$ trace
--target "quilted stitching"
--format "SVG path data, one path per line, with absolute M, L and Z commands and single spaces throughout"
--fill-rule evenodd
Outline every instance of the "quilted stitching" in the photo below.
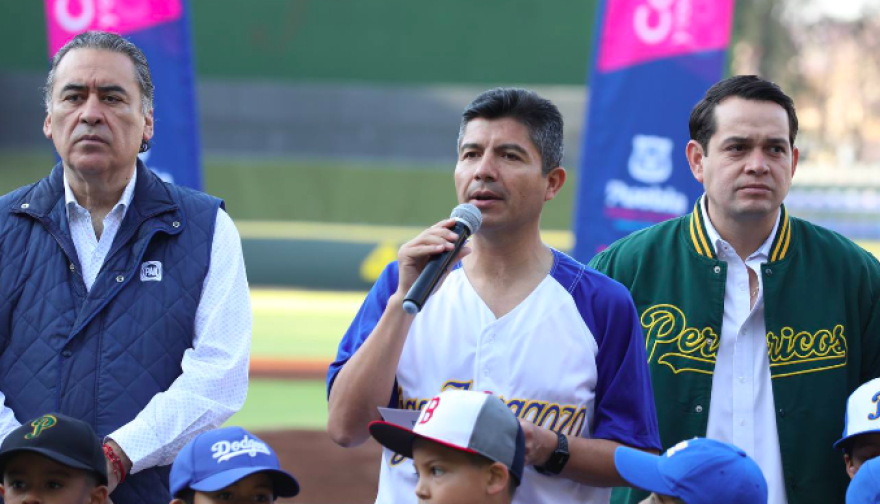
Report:
M 54 409 L 89 421 L 101 437 L 130 422 L 154 395 L 167 389 L 180 373 L 183 353 L 192 346 L 194 319 L 209 261 L 213 229 L 219 200 L 197 192 L 160 183 L 148 170 L 137 176 L 153 177 L 154 189 L 172 193 L 167 211 L 151 217 L 133 231 L 142 216 L 128 212 L 116 239 L 129 238 L 122 248 L 116 242 L 88 296 L 78 274 L 70 270 L 70 264 L 78 265 L 77 258 L 67 256 L 64 251 L 74 249 L 67 235 L 63 205 L 57 205 L 56 193 L 61 186 L 58 168 L 44 181 L 0 197 L 0 389 L 20 422 Z M 169 500 L 166 467 L 141 471 L 113 494 L 114 501 L 123 504 L 166 504 Z M 163 261 L 163 282 L 140 282 L 138 275 L 141 262 L 149 260 Z M 49 209 L 46 222 L 40 222 L 40 214 L 26 215 L 18 211 L 22 198 L 31 200 L 33 207 Z M 77 333 L 71 334 L 79 320 L 94 312 L 94 316 Z M 176 228 L 171 225 L 175 220 L 184 224 Z M 127 279 L 122 284 L 116 280 L 120 275 Z

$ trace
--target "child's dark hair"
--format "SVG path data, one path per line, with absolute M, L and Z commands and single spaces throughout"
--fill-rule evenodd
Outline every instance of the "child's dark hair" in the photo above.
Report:
M 174 498 L 182 500 L 187 504 L 194 504 L 195 496 L 195 491 L 189 488 L 187 488 L 179 492 Z
M 195 496 L 196 491 L 190 488 L 187 488 L 181 491 L 173 498 L 182 500 L 186 504 L 194 504 Z M 276 498 L 273 491 L 273 503 Z

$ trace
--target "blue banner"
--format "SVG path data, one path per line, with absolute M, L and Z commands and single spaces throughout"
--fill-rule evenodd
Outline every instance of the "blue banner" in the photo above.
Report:
M 688 212 L 703 190 L 691 174 L 684 150 L 689 140 L 688 120 L 691 109 L 723 74 L 734 0 L 605 0 L 600 4 L 589 92 L 588 111 L 578 176 L 578 188 L 574 221 L 575 257 L 585 262 L 612 243 L 634 231 Z
M 154 133 L 151 150 L 140 155 L 145 164 L 167 181 L 197 189 L 202 189 L 201 160 L 194 72 L 188 7 L 183 0 L 46 0 L 46 11 L 48 28 L 50 57 L 78 33 L 90 30 L 100 30 L 118 33 L 129 39 L 143 51 L 149 61 L 154 87 Z

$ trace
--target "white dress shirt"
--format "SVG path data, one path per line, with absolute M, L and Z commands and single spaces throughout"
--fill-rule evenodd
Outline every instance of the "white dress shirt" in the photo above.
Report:
M 762 278 L 760 272 L 761 264 L 768 260 L 771 246 L 779 224 L 779 218 L 765 242 L 743 262 L 732 246 L 721 237 L 711 222 L 704 194 L 701 202 L 708 238 L 714 246 L 718 259 L 728 263 L 721 334 L 713 378 L 708 422 L 707 437 L 732 444 L 743 450 L 757 462 L 767 480 L 769 493 L 768 504 L 787 504 L 786 499 L 766 339 Z M 749 268 L 758 278 L 758 294 L 754 307 L 750 307 Z
M 250 299 L 239 235 L 230 217 L 222 209 L 217 212 L 209 269 L 204 282 L 201 298 L 195 316 L 193 347 L 185 351 L 181 364 L 183 372 L 166 392 L 158 393 L 133 420 L 107 436 L 118 443 L 133 464 L 132 473 L 151 467 L 170 464 L 183 446 L 199 433 L 218 427 L 243 405 L 247 393 L 248 369 L 252 321 Z M 136 170 L 119 201 L 103 220 L 103 232 L 99 240 L 96 236 L 89 211 L 78 204 L 65 174 L 64 180 L 66 208 L 71 234 L 81 266 L 86 287 L 90 290 L 93 285 L 133 198 L 137 174 Z M 0 408 L 0 439 L 20 425 L 9 407 Z M 0 391 L 0 404 L 5 403 L 5 396 Z

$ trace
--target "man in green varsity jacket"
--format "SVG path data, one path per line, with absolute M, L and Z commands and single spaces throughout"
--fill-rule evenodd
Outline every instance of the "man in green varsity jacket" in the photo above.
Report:
M 620 240 L 594 258 L 590 265 L 627 286 L 635 301 L 644 330 L 663 448 L 698 435 L 735 444 L 756 460 L 767 478 L 770 504 L 830 504 L 844 501 L 847 475 L 839 453 L 831 446 L 844 430 L 842 414 L 848 395 L 862 383 L 880 375 L 880 262 L 843 236 L 789 215 L 782 204 L 798 164 L 797 119 L 792 100 L 775 84 L 753 76 L 736 76 L 714 85 L 690 115 L 690 136 L 686 152 L 693 175 L 706 188 L 691 214 L 650 227 Z M 617 492 L 615 502 L 637 502 L 644 494 L 630 490 Z

